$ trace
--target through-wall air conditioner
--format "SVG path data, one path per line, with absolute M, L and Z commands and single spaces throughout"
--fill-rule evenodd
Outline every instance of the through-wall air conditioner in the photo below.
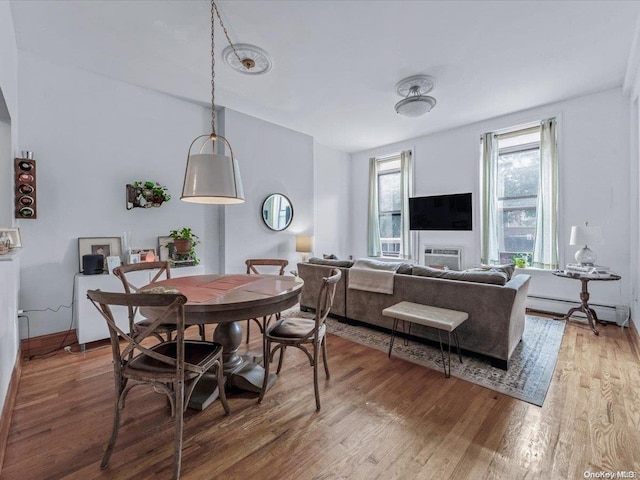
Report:
M 424 265 L 439 268 L 445 267 L 451 270 L 461 270 L 462 260 L 462 247 L 448 247 L 426 246 L 424 248 Z

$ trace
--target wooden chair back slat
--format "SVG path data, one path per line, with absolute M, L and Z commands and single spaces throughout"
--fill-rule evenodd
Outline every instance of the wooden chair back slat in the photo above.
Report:
M 280 267 L 278 275 L 284 275 L 285 267 L 289 264 L 288 260 L 284 259 L 249 259 L 245 261 L 247 274 L 260 274 L 260 272 L 255 266 L 267 266 Z

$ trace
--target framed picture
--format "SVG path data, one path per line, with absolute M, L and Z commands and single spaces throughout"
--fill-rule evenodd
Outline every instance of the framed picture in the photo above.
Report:
M 82 272 L 82 259 L 83 255 L 92 254 L 102 254 L 105 259 L 105 263 L 104 268 L 107 269 L 107 257 L 112 256 L 121 256 L 121 237 L 82 237 L 78 239 L 79 267 Z
M 106 260 L 107 262 L 108 272 L 109 274 L 113 274 L 113 270 L 118 267 L 121 266 L 121 258 L 118 256 L 108 256 Z
M 152 262 L 157 260 L 157 259 L 154 248 L 147 248 L 145 249 L 136 249 L 132 250 L 133 255 L 134 254 L 139 254 L 140 258 L 139 261 L 142 262 Z
M 0 227 L 0 241 L 6 241 L 7 237 L 9 240 L 9 248 L 18 248 L 22 247 L 22 243 L 19 228 L 9 227 Z
M 140 263 L 140 254 L 138 253 L 130 253 L 128 256 L 127 263 L 130 265 Z
M 169 236 L 158 236 L 158 252 L 160 261 L 169 261 L 172 257 L 173 243 L 173 239 Z

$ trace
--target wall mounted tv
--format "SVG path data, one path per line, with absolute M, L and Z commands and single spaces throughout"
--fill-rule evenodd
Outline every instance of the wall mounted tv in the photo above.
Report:
M 433 196 L 417 197 L 409 198 L 410 230 L 472 230 L 472 193 L 462 193 L 456 194 Z

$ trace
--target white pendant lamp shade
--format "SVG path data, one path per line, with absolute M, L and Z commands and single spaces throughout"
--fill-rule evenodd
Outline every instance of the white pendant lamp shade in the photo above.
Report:
M 197 137 L 190 145 L 181 200 L 194 203 L 223 204 L 235 204 L 244 202 L 244 193 L 238 164 L 233 155 L 233 151 L 225 138 L 219 135 L 210 134 Z M 224 152 L 229 151 L 229 156 L 213 152 Z
M 244 203 L 244 194 L 237 161 L 227 156 L 216 154 L 191 154 L 188 159 L 182 195 L 181 199 L 188 202 L 199 203 L 226 204 Z

